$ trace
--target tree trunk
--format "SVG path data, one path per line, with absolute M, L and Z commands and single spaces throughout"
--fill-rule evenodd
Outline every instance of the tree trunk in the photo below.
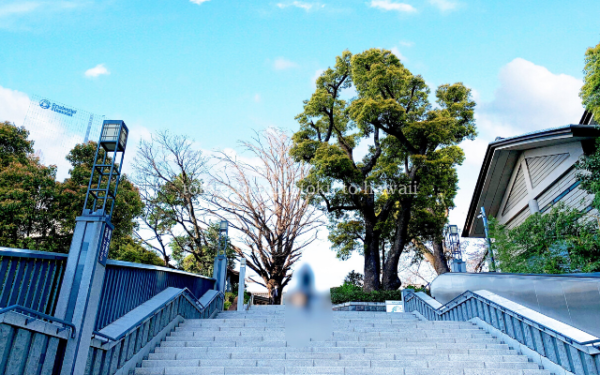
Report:
M 396 290 L 401 287 L 401 282 L 398 276 L 398 267 L 399 259 L 408 241 L 408 227 L 411 215 L 412 199 L 409 198 L 401 201 L 401 207 L 398 218 L 395 237 L 384 266 L 383 275 L 383 290 Z
M 379 277 L 381 268 L 379 252 L 379 232 L 374 230 L 374 224 L 368 220 L 365 220 L 365 230 L 364 253 L 364 279 L 363 290 L 366 292 L 370 292 L 376 290 L 380 290 L 381 286 Z
M 436 272 L 439 275 L 450 272 L 446 257 L 445 257 L 443 245 L 441 241 L 433 241 L 432 245 L 433 249 L 433 261 L 432 265 L 433 265 Z

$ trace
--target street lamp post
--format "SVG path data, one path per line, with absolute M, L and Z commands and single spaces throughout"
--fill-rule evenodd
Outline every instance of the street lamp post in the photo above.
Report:
M 98 309 L 111 238 L 114 227 L 110 221 L 114 208 L 128 136 L 128 129 L 124 122 L 119 120 L 105 120 L 103 124 L 95 155 L 82 214 L 77 218 L 55 313 L 56 317 L 72 323 L 75 327 L 76 336 L 68 340 L 64 351 L 61 375 L 84 374 Z
M 446 247 L 451 250 L 453 257 L 451 267 L 452 272 L 466 272 L 466 265 L 462 258 L 462 253 L 460 247 L 460 238 L 459 233 L 458 226 L 454 225 L 447 225 L 444 229 L 444 235 L 445 239 Z
M 481 208 L 481 214 L 477 218 L 482 218 L 483 222 L 486 241 L 488 249 L 488 266 L 491 272 L 497 272 L 497 270 L 493 253 L 492 245 L 491 240 L 489 234 L 489 226 L 485 210 L 483 206 Z

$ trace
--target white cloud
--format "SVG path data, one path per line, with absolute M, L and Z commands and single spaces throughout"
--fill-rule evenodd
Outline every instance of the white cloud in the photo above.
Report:
M 8 121 L 20 126 L 22 125 L 29 106 L 29 97 L 24 93 L 18 91 L 5 88 L 0 85 L 0 122 Z
M 393 54 L 397 57 L 403 62 L 405 62 L 409 60 L 400 52 L 398 48 L 394 46 L 390 49 Z
M 475 141 L 467 141 L 462 144 L 466 157 L 465 163 L 458 169 L 460 190 L 455 200 L 456 208 L 450 213 L 450 221 L 462 227 L 469 207 L 472 195 L 488 144 L 500 136 L 505 138 L 544 129 L 578 123 L 583 111 L 578 94 L 582 84 L 581 80 L 565 74 L 554 74 L 544 67 L 521 58 L 517 58 L 501 68 L 498 76 L 499 86 L 492 101 L 486 102 L 479 101 L 479 93 L 474 90 L 474 97 L 477 103 L 475 114 L 479 135 Z
M 409 13 L 416 12 L 415 8 L 409 4 L 396 2 L 392 2 L 391 0 L 372 0 L 369 7 L 378 8 L 387 11 L 396 11 L 404 13 Z
M 429 3 L 436 7 L 441 11 L 448 11 L 456 9 L 458 5 L 458 3 L 452 1 L 446 0 L 429 0 Z
M 30 2 L 19 2 L 4 4 L 0 6 L 0 18 L 10 16 L 27 13 L 34 11 L 42 5 L 40 2 L 28 1 Z
M 262 98 L 260 94 L 258 93 L 256 93 L 253 98 L 256 103 L 258 103 L 262 101 Z
M 478 126 L 490 140 L 498 136 L 507 137 L 531 131 L 564 125 L 577 122 L 584 111 L 578 94 L 583 82 L 575 77 L 564 74 L 554 74 L 546 68 L 518 57 L 501 68 L 499 75 L 500 86 L 495 93 L 494 99 L 488 103 L 481 103 L 476 111 Z
M 275 70 L 284 70 L 292 68 L 298 67 L 298 64 L 282 57 L 275 59 L 273 66 Z
M 293 2 L 285 3 L 277 3 L 276 6 L 282 9 L 289 7 L 294 7 L 302 9 L 308 12 L 309 11 L 314 10 L 325 7 L 325 5 L 324 4 L 316 3 L 311 3 L 299 1 L 291 1 Z
M 414 42 L 408 41 L 401 41 L 398 43 L 402 46 L 406 47 L 410 47 L 414 46 Z
M 12 17 L 28 14 L 38 11 L 42 11 L 47 14 L 57 11 L 72 9 L 84 6 L 89 4 L 89 1 L 85 0 L 80 0 L 66 1 L 16 1 L 8 2 L 4 1 L 0 6 L 0 18 L 8 19 Z M 6 25 L 0 25 L 1 27 Z
M 98 65 L 85 71 L 85 76 L 88 77 L 97 77 L 101 75 L 109 75 L 110 73 L 104 64 L 98 64 Z
M 192 3 L 200 5 L 205 2 L 209 1 L 211 0 L 190 0 L 191 3 L 192 1 Z

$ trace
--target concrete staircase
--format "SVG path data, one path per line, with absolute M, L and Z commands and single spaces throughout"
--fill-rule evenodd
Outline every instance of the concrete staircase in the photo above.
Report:
M 332 339 L 327 341 L 313 341 L 310 347 L 286 347 L 284 324 L 284 310 L 282 306 L 253 306 L 251 310 L 244 312 L 222 312 L 213 320 L 188 320 L 180 325 L 136 370 L 135 375 L 158 374 L 241 374 L 327 374 L 372 375 L 383 374 L 408 375 L 550 375 L 549 371 L 540 369 L 537 365 L 471 323 L 459 322 L 437 322 L 421 321 L 411 314 L 372 312 L 334 312 L 334 331 Z

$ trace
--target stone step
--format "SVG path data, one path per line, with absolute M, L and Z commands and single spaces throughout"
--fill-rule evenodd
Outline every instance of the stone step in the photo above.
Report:
M 422 338 L 478 338 L 487 336 L 486 332 L 482 330 L 457 330 L 454 332 L 441 332 L 434 330 L 424 330 L 418 331 L 406 330 L 408 331 L 390 332 L 353 332 L 333 331 L 330 336 L 332 339 L 353 341 L 357 340 L 364 341 L 368 341 L 380 339 L 398 339 L 414 337 L 419 334 Z M 285 330 L 271 331 L 248 329 L 244 330 L 220 331 L 174 331 L 168 337 L 176 337 L 194 339 L 210 339 L 214 340 L 223 339 L 245 337 L 270 338 L 274 340 L 284 340 L 286 336 Z
M 473 324 L 468 322 L 421 321 L 413 314 L 364 312 L 333 312 L 331 340 L 309 341 L 306 347 L 293 347 L 286 341 L 285 318 L 285 307 L 268 306 L 241 312 L 222 312 L 213 320 L 187 320 L 174 330 L 142 363 L 142 367 L 136 369 L 135 374 L 141 375 L 158 374 L 321 374 L 376 375 L 380 374 L 413 375 L 549 375 L 548 371 L 539 369 L 538 365 Z
M 230 375 L 273 375 L 296 374 L 307 374 L 316 375 L 320 374 L 355 375 L 552 375 L 548 370 L 532 369 L 448 369 L 426 368 L 352 368 L 335 367 L 333 368 L 315 367 L 296 367 L 280 369 L 237 367 L 225 367 L 216 366 L 212 367 L 185 367 L 163 368 L 136 368 L 135 375 Z
M 245 359 L 260 360 L 267 359 L 274 360 L 305 359 L 320 360 L 324 359 L 329 360 L 404 360 L 412 358 L 411 355 L 388 353 L 334 353 L 312 352 L 272 353 L 245 353 L 197 352 L 164 352 L 150 353 L 148 360 L 188 360 Z M 508 355 L 472 354 L 439 354 L 420 354 L 417 359 L 427 361 L 473 361 L 514 362 L 528 362 L 528 358 L 516 354 Z
M 413 367 L 424 368 L 483 368 L 506 369 L 540 369 L 537 364 L 530 362 L 517 361 L 517 362 L 502 361 L 498 362 L 491 360 L 487 361 L 475 360 L 471 360 L 456 361 L 445 359 L 435 359 L 429 360 L 418 358 L 413 359 L 395 360 L 354 360 L 310 359 L 232 359 L 225 360 L 221 359 L 191 359 L 169 360 L 147 360 L 143 361 L 142 367 L 156 367 L 161 368 L 205 366 L 212 367 L 225 365 L 236 367 L 262 367 L 277 368 L 300 367 L 386 367 L 403 368 Z
M 213 350 L 230 350 L 241 351 L 245 350 L 250 351 L 256 350 L 265 352 L 268 351 L 272 352 L 303 351 L 311 351 L 315 350 L 324 351 L 335 351 L 344 348 L 344 350 L 352 349 L 356 352 L 365 352 L 378 351 L 382 352 L 408 349 L 425 350 L 451 349 L 457 347 L 456 343 L 412 343 L 404 347 L 394 346 L 382 346 L 378 347 L 370 346 L 355 346 L 303 347 L 295 347 L 260 345 L 253 346 L 249 345 L 242 345 L 238 346 L 218 344 L 214 342 L 190 342 L 188 346 L 186 341 L 163 341 L 160 345 L 161 348 L 203 348 L 208 351 Z M 507 349 L 508 345 L 497 343 L 461 343 L 459 348 L 468 349 Z
M 343 347 L 388 347 L 412 345 L 419 343 L 431 344 L 438 343 L 474 343 L 479 344 L 496 342 L 493 337 L 484 335 L 476 338 L 437 338 L 433 337 L 429 338 L 409 337 L 396 338 L 392 339 L 388 338 L 367 341 L 349 340 L 311 341 L 309 346 L 316 347 L 330 347 L 334 346 Z M 262 346 L 276 347 L 295 346 L 284 340 L 273 340 L 270 338 L 246 337 L 224 338 L 217 340 L 211 340 L 206 338 L 184 337 L 177 337 L 167 336 L 163 342 L 172 346 L 182 346 L 180 347 L 195 346 L 227 346 L 231 347 L 240 346 Z
M 209 356 L 213 354 L 227 356 L 272 354 L 300 353 L 330 354 L 345 356 L 351 355 L 394 354 L 399 356 L 412 355 L 448 354 L 496 355 L 518 355 L 517 351 L 510 349 L 504 344 L 499 344 L 494 348 L 473 349 L 457 348 L 452 348 L 446 349 L 433 347 L 419 349 L 413 348 L 409 349 L 403 348 L 381 348 L 383 349 L 371 348 L 367 349 L 361 348 L 295 348 L 291 347 L 275 348 L 258 348 L 248 347 L 240 348 L 236 347 L 228 348 L 200 347 L 157 347 L 155 353 L 196 353 L 199 355 L 206 354 Z

